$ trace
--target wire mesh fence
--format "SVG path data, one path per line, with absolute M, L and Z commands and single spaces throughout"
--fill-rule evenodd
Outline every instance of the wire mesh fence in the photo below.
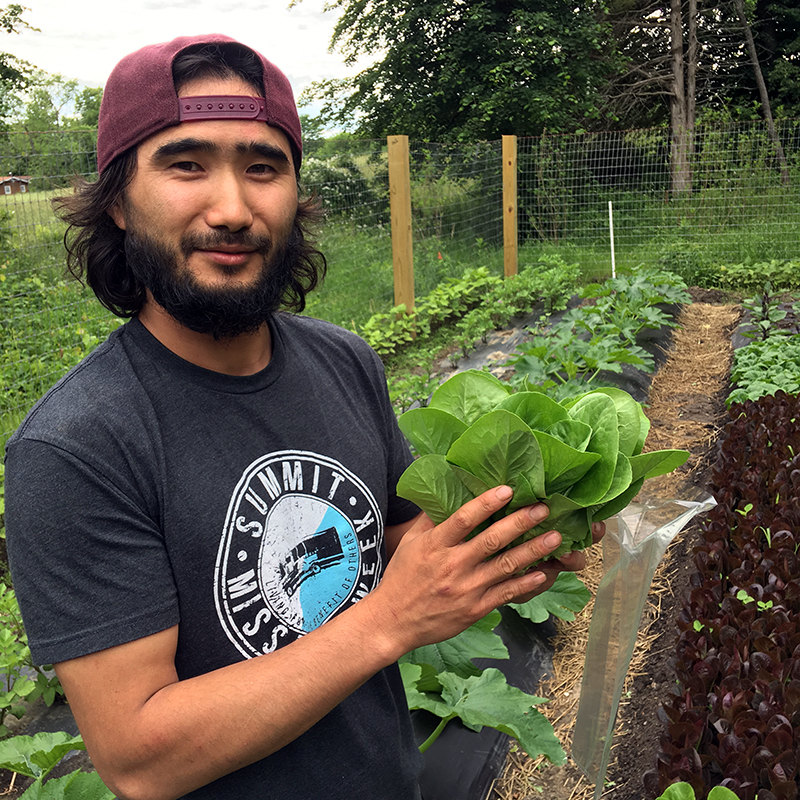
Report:
M 705 266 L 797 257 L 800 235 L 800 120 L 778 122 L 782 159 L 762 123 L 703 126 L 695 134 L 690 193 L 673 193 L 669 133 L 663 129 L 524 138 L 518 141 L 519 266 L 553 253 L 594 276 L 611 272 L 608 203 L 613 204 L 617 269 L 653 262 L 700 273 Z M 51 198 L 69 191 L 72 175 L 96 176 L 95 132 L 67 129 L 53 132 L 13 132 L 0 135 L 0 341 L 1 351 L 0 437 L 5 440 L 38 396 L 119 324 L 86 290 L 64 277 L 63 225 L 51 211 Z M 328 214 L 318 238 L 330 265 L 325 285 L 310 296 L 306 312 L 356 330 L 376 311 L 388 311 L 394 304 L 388 165 L 385 141 L 346 141 L 308 149 L 303 168 L 302 191 L 317 194 Z M 468 267 L 487 266 L 495 275 L 503 272 L 503 223 L 501 142 L 460 145 L 411 143 L 410 156 L 416 295 L 422 297 L 444 279 L 460 276 Z
M 694 155 L 687 181 L 692 190 L 681 194 L 672 190 L 676 177 L 671 173 L 670 141 L 667 130 L 654 129 L 521 139 L 519 143 L 519 238 L 523 245 L 559 247 L 572 252 L 583 267 L 601 272 L 610 271 L 611 262 L 608 202 L 612 201 L 616 257 L 625 267 L 659 260 L 664 266 L 710 265 L 796 257 L 800 240 L 800 196 L 796 190 L 800 176 L 800 120 L 782 120 L 776 124 L 783 160 L 762 122 L 735 123 L 699 127 L 694 138 Z

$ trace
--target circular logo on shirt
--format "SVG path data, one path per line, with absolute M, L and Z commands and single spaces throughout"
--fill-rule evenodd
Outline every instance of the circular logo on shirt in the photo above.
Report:
M 373 495 L 362 481 L 333 459 L 302 451 L 282 451 L 259 458 L 246 469 L 231 499 L 217 560 L 214 585 L 217 614 L 229 638 L 242 654 L 249 657 L 271 652 L 315 628 L 374 589 L 382 571 L 383 521 Z

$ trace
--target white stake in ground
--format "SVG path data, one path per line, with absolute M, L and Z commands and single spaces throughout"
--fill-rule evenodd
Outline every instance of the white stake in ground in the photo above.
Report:
M 608 204 L 609 214 L 610 239 L 612 272 L 612 278 L 616 278 L 615 261 L 614 231 L 613 216 L 613 210 L 612 201 L 609 200 Z

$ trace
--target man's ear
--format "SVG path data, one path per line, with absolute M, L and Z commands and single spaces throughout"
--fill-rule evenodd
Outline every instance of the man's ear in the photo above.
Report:
M 124 210 L 123 211 L 124 202 L 122 198 L 120 198 L 106 211 L 120 230 L 126 230 L 126 224 Z

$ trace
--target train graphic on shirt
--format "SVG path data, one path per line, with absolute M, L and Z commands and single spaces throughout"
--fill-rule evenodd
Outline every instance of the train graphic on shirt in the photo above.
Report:
M 307 633 L 369 593 L 378 584 L 384 565 L 383 516 L 368 486 L 337 461 L 304 451 L 280 451 L 255 460 L 244 472 L 232 496 L 217 556 L 214 589 L 218 618 L 229 639 L 246 658 L 270 652 Z

